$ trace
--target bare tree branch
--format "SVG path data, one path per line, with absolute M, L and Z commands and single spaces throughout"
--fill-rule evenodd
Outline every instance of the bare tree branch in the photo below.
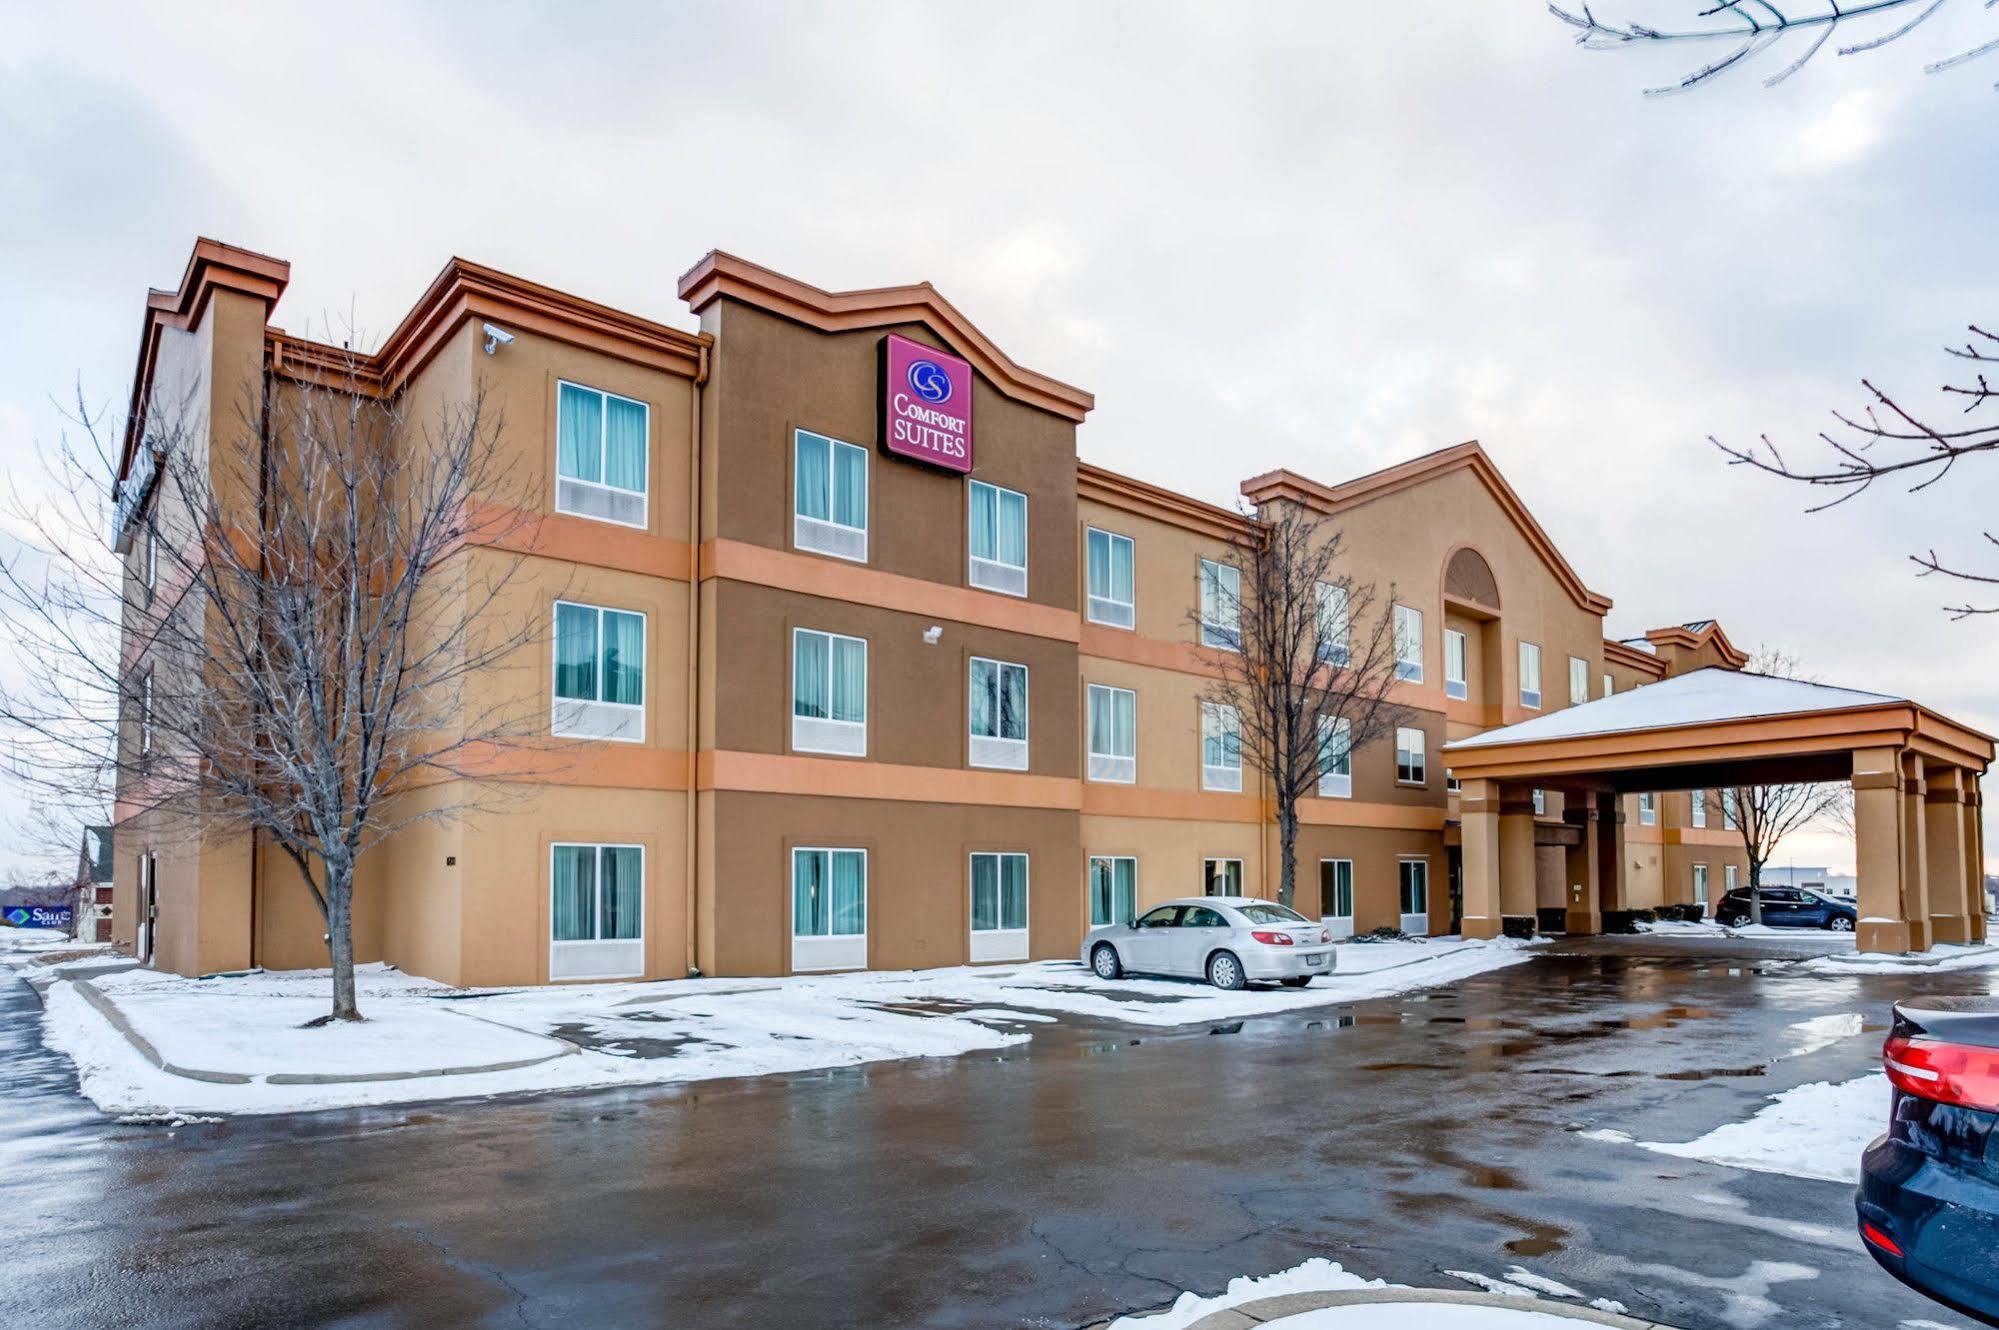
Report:
M 1760 890 L 1760 874 L 1785 838 L 1810 825 L 1823 823 L 1852 832 L 1851 786 L 1845 782 L 1736 786 L 1722 790 L 1724 825 L 1733 824 L 1741 838 L 1748 861 L 1751 917 L 1756 925 L 1763 923 Z M 1750 673 L 1814 682 L 1801 674 L 1796 657 L 1779 649 L 1763 645 L 1754 652 L 1746 668 Z

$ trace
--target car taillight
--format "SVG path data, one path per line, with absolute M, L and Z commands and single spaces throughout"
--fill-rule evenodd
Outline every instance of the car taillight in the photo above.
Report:
M 1905 1254 L 1898 1244 L 1884 1232 L 1873 1224 L 1863 1221 L 1861 1225 L 1862 1236 L 1869 1242 L 1897 1257 L 1901 1257 Z
M 1267 945 L 1287 946 L 1294 945 L 1294 939 L 1286 933 L 1264 930 L 1252 931 L 1252 939 Z
M 1886 1040 L 1883 1052 L 1885 1069 L 1890 1080 L 1898 1089 L 1924 1099 L 1999 1113 L 1999 1049 L 1896 1036 Z

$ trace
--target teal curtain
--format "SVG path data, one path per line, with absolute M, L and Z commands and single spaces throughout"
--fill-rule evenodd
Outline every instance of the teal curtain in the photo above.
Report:
M 607 939 L 639 939 L 642 931 L 642 852 L 637 846 L 606 846 L 601 850 L 601 916 L 603 921 L 600 936 Z
M 1000 855 L 1000 927 L 1009 930 L 1025 929 L 1027 924 L 1028 858 L 1024 854 Z
M 1112 738 L 1113 746 L 1110 752 L 1120 757 L 1135 757 L 1135 693 L 1129 690 L 1112 690 L 1112 711 L 1113 719 Z
M 1238 714 L 1233 708 L 1212 704 L 1204 705 L 1203 761 L 1206 766 L 1227 768 L 1240 767 L 1240 735 Z
M 975 658 L 970 662 L 970 733 L 976 737 L 999 737 L 998 722 L 998 678 L 999 668 L 994 662 Z
M 1093 857 L 1090 861 L 1091 924 L 1094 928 L 1112 922 L 1114 880 L 1114 869 L 1112 860 Z
M 1088 704 L 1089 750 L 1092 754 L 1109 755 L 1114 754 L 1112 694 L 1110 690 L 1092 685 L 1088 690 Z
M 604 677 L 603 701 L 631 705 L 643 703 L 644 621 L 642 614 L 605 610 L 602 614 L 604 643 L 603 673 Z
M 828 716 L 827 693 L 828 667 L 831 639 L 824 634 L 797 630 L 794 635 L 793 694 L 793 715 L 824 720 Z
M 835 935 L 852 936 L 864 934 L 866 930 L 866 857 L 861 851 L 832 851 L 830 855 L 830 932 Z
M 558 470 L 562 477 L 593 482 L 602 482 L 603 414 L 603 395 L 564 382 L 559 389 L 558 418 Z
M 833 475 L 832 512 L 833 520 L 841 525 L 864 530 L 867 525 L 867 475 L 865 450 L 851 445 L 839 444 L 833 448 Z
M 1023 741 L 1027 734 L 1026 701 L 1027 673 L 1025 667 L 1014 665 L 1005 665 L 1000 668 L 998 707 L 999 737 Z
M 1132 858 L 1121 858 L 1113 862 L 1114 921 L 1121 923 L 1130 923 L 1135 917 L 1136 860 Z
M 793 852 L 793 933 L 799 936 L 824 936 L 827 932 L 827 852 L 800 849 Z
M 594 701 L 599 699 L 597 678 L 599 613 L 595 608 L 563 603 L 556 606 L 556 647 L 555 692 L 558 697 L 571 700 Z
M 864 723 L 866 719 L 866 643 L 857 639 L 840 637 L 832 639 L 832 665 L 830 718 L 837 721 Z
M 1094 598 L 1111 599 L 1112 571 L 1111 536 L 1094 528 L 1087 531 L 1086 550 L 1087 595 Z
M 604 483 L 641 494 L 646 491 L 648 411 L 644 403 L 614 397 L 606 398 L 606 423 L 604 441 Z
M 829 485 L 831 442 L 822 436 L 801 430 L 795 433 L 795 511 L 797 515 L 822 521 L 830 518 Z
M 998 490 L 982 482 L 973 481 L 969 487 L 969 529 L 970 551 L 973 557 L 990 560 L 997 559 L 998 540 L 997 529 Z
M 1134 544 L 1129 538 L 1114 535 L 1110 540 L 1111 567 L 1110 572 L 1111 599 L 1127 604 L 1134 603 Z
M 971 867 L 972 880 L 971 889 L 971 926 L 973 931 L 988 931 L 998 928 L 1000 883 L 1000 855 L 980 854 L 972 856 Z
M 1335 722 L 1322 718 L 1320 722 L 1320 753 L 1319 768 L 1321 776 L 1351 775 L 1350 724 L 1343 716 Z
M 1024 568 L 1027 562 L 1027 504 L 1025 496 L 1011 491 L 1003 491 L 998 494 L 996 544 L 998 561 L 1013 567 Z
M 595 939 L 595 851 L 591 846 L 558 846 L 554 848 L 552 864 L 552 936 L 555 941 L 582 941 Z

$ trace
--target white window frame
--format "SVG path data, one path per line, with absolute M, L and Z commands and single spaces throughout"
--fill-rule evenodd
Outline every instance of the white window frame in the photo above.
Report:
M 787 928 L 791 935 L 791 968 L 794 973 L 867 969 L 868 931 L 873 909 L 870 900 L 871 854 L 864 846 L 793 845 L 786 848 L 785 910 L 788 916 Z M 857 934 L 799 934 L 796 930 L 796 856 L 800 853 L 827 854 L 827 881 L 829 891 L 831 882 L 831 855 L 837 853 L 858 853 L 862 860 L 862 931 Z
M 1241 748 L 1241 722 L 1240 709 L 1232 705 L 1204 701 L 1200 704 L 1201 736 L 1202 789 L 1210 791 L 1240 793 L 1243 783 Z M 1226 755 L 1228 729 L 1222 727 L 1225 722 L 1232 722 L 1235 737 L 1236 761 L 1234 765 L 1209 765 L 1207 748 L 1212 729 L 1221 742 Z
M 1353 753 L 1351 742 L 1351 723 L 1348 717 L 1327 718 L 1322 716 L 1319 720 L 1320 736 L 1320 753 L 1317 791 L 1320 797 L 1337 798 L 1351 798 Z M 1345 772 L 1330 771 L 1326 758 L 1329 744 L 1339 744 Z M 1326 733 L 1330 724 L 1331 734 Z
M 1738 866 L 1732 863 L 1724 865 L 1725 873 L 1725 894 L 1733 893 L 1739 888 Z
M 1131 917 L 1135 920 L 1138 916 L 1138 857 L 1134 855 L 1096 854 L 1087 856 L 1085 892 L 1089 894 L 1090 927 L 1099 927 L 1120 922 L 1116 917 L 1116 866 L 1121 863 L 1130 863 L 1132 880 Z M 1111 865 L 1111 883 L 1110 918 L 1099 920 L 1096 916 L 1093 880 L 1095 866 L 1100 862 Z
M 1136 690 L 1113 685 L 1090 683 L 1086 687 L 1085 735 L 1087 760 L 1087 777 L 1091 782 L 1133 784 L 1136 780 L 1136 752 L 1138 736 Z M 1116 694 L 1127 694 L 1133 699 L 1132 754 L 1099 753 L 1088 746 L 1093 740 L 1095 729 L 1091 719 L 1099 693 L 1104 697 L 1106 706 L 1112 704 Z
M 1329 937 L 1336 940 L 1353 936 L 1354 920 L 1354 864 L 1351 858 L 1328 857 L 1320 859 L 1322 887 L 1324 880 L 1324 867 L 1329 864 L 1335 865 L 1334 896 L 1330 899 L 1321 899 L 1321 923 L 1327 928 Z M 1337 901 L 1339 866 L 1345 867 L 1346 912 L 1342 914 L 1336 908 Z
M 552 841 L 548 855 L 547 896 L 550 906 L 548 971 L 550 982 L 564 982 L 642 978 L 645 968 L 647 914 L 647 868 L 645 846 L 636 842 Z M 589 849 L 597 852 L 593 889 L 599 893 L 593 912 L 593 923 L 602 932 L 603 851 L 610 849 L 636 849 L 639 854 L 639 937 L 556 940 L 553 935 L 553 900 L 555 857 L 562 849 Z M 573 969 L 574 959 L 584 963 Z M 589 961 L 601 958 L 598 964 L 592 966 Z
M 971 587 L 1020 598 L 1027 597 L 1031 527 L 1028 513 L 1029 501 L 1026 493 L 967 476 L 966 492 L 968 583 Z M 971 496 L 980 486 L 995 491 L 995 513 L 998 509 L 997 496 L 1010 494 L 1020 498 L 1023 509 L 1023 558 L 1018 567 L 997 558 L 988 559 L 972 553 L 971 525 L 975 509 Z
M 1221 856 L 1205 856 L 1203 870 L 1203 889 L 1201 894 L 1205 896 L 1220 896 L 1227 899 L 1246 899 L 1246 881 L 1243 871 L 1243 861 L 1241 857 Z M 1214 865 L 1233 865 L 1237 891 L 1232 895 L 1211 890 L 1215 875 L 1212 870 Z
M 1398 895 L 1398 924 L 1403 932 L 1412 936 L 1428 936 L 1430 931 L 1430 904 L 1428 898 L 1428 873 L 1429 861 L 1427 857 L 1404 856 L 1397 859 Z M 1423 912 L 1418 913 L 1404 912 L 1404 880 L 1405 870 L 1412 867 L 1417 869 L 1416 878 L 1422 893 Z
M 1541 686 L 1541 650 L 1539 644 L 1522 639 L 1518 644 L 1519 684 L 1518 693 L 1520 705 L 1526 709 L 1541 710 L 1543 698 Z M 1531 675 L 1532 687 L 1528 687 Z
M 1351 632 L 1350 597 L 1347 587 L 1320 582 L 1315 586 L 1315 604 L 1320 642 L 1319 662 L 1338 668 L 1349 667 L 1351 660 Z
M 1704 788 L 1690 791 L 1690 807 L 1689 826 L 1698 829 L 1704 829 L 1707 825 L 1707 808 Z
M 640 744 L 646 742 L 649 690 L 649 618 L 646 612 L 558 598 L 551 606 L 550 732 L 552 736 Z M 563 698 L 557 692 L 560 661 L 559 618 L 563 606 L 596 612 L 598 652 L 596 667 L 598 699 Z M 640 621 L 640 702 L 636 704 L 602 701 L 605 678 L 604 655 L 605 645 L 604 616 L 606 612 L 636 616 Z
M 154 729 L 154 671 L 149 667 L 142 677 L 140 695 L 139 755 L 141 759 L 149 757 L 153 751 Z
M 1571 656 L 1569 660 L 1569 688 L 1571 705 L 1581 705 L 1589 701 L 1587 689 L 1589 669 L 1587 660 Z
M 1026 770 L 1029 765 L 1029 724 L 1031 679 L 1029 668 L 1021 663 L 974 655 L 967 661 L 967 714 L 968 762 L 970 766 L 1006 770 Z M 1022 677 L 1021 737 L 1013 738 L 1001 735 L 981 736 L 972 731 L 976 710 L 974 691 L 977 666 L 982 663 L 993 667 L 996 693 L 993 710 L 996 725 L 1000 717 L 999 696 L 1004 694 L 1005 670 L 1018 670 Z
M 1031 908 L 1031 855 L 1022 851 L 973 851 L 968 855 L 967 900 L 968 904 L 969 958 L 974 963 L 1027 960 L 1029 953 L 1029 912 Z M 1023 868 L 1023 925 L 1017 929 L 998 927 L 982 930 L 976 927 L 971 893 L 974 889 L 974 866 L 981 857 L 995 860 L 995 891 L 1003 894 L 1004 860 L 1011 858 L 1021 859 Z M 1003 914 L 1001 897 L 995 897 L 995 909 Z
M 1085 544 L 1085 582 L 1084 587 L 1087 617 L 1090 622 L 1127 630 L 1135 630 L 1136 565 L 1135 560 L 1135 539 L 1103 528 L 1086 525 Z M 1133 575 L 1132 599 L 1127 602 L 1117 600 L 1113 597 L 1100 597 L 1089 593 L 1089 569 L 1091 538 L 1095 534 L 1107 539 L 1107 551 L 1113 551 L 1118 541 L 1131 548 Z
M 1724 787 L 1721 791 L 1721 801 L 1722 825 L 1725 830 L 1740 830 L 1739 801 L 1735 787 Z
M 1637 797 L 1639 824 L 1643 826 L 1652 826 L 1657 824 L 1657 803 L 1656 794 L 1649 792 L 1640 792 Z
M 1398 785 L 1411 786 L 1427 786 L 1426 732 L 1418 727 L 1398 727 L 1395 732 L 1396 752 L 1396 780 Z M 1404 776 L 1404 770 L 1415 772 L 1413 776 Z M 1405 762 L 1405 755 L 1413 760 Z
M 868 639 L 824 630 L 794 626 L 791 636 L 787 675 L 786 705 L 791 714 L 791 748 L 796 752 L 845 756 L 866 756 L 868 751 L 868 715 L 870 711 L 871 657 Z M 832 640 L 860 642 L 863 654 L 863 719 L 858 722 L 836 720 L 829 717 L 804 717 L 796 713 L 796 686 L 797 640 L 803 633 L 828 638 L 826 692 L 829 708 L 832 694 Z
M 158 550 L 157 499 L 145 519 L 145 539 L 143 565 L 144 603 L 150 607 L 155 597 L 157 586 Z
M 1605 671 L 1602 676 L 1602 689 L 1601 696 L 1607 698 L 1613 695 L 1614 689 L 1613 675 Z
M 1463 631 L 1446 627 L 1443 634 L 1445 694 L 1448 700 L 1468 700 L 1468 636 Z
M 1203 647 L 1240 653 L 1241 570 L 1234 565 L 1202 557 L 1199 561 L 1200 639 Z M 1211 583 L 1216 589 L 1217 611 L 1234 608 L 1234 623 L 1207 619 L 1207 588 Z M 1223 582 L 1232 582 L 1232 588 L 1228 593 L 1229 605 L 1221 604 Z
M 1398 603 L 1392 606 L 1393 624 L 1393 643 L 1396 654 L 1395 676 L 1398 680 L 1415 683 L 1424 682 L 1423 652 L 1423 612 L 1419 609 Z
M 1536 816 L 1545 817 L 1547 813 L 1546 790 L 1537 787 L 1532 790 L 1532 803 L 1533 811 Z
M 864 476 L 863 499 L 870 521 L 873 510 L 872 475 L 868 449 L 820 432 L 799 427 L 794 429 L 791 487 L 794 524 L 793 543 L 798 550 L 864 564 L 869 559 L 869 525 L 855 527 L 829 517 L 824 519 L 810 517 L 798 511 L 797 475 L 801 440 L 807 435 L 828 443 L 827 512 L 833 512 L 832 495 L 837 469 L 833 462 L 843 447 L 861 455 Z
M 649 529 L 649 500 L 651 449 L 650 404 L 642 400 L 630 398 L 579 382 L 558 378 L 556 392 L 557 403 L 555 453 L 556 512 L 641 530 Z M 593 394 L 605 399 L 605 409 L 600 412 L 600 436 L 598 442 L 599 474 L 603 474 L 609 419 L 608 402 L 613 399 L 640 406 L 645 413 L 644 488 L 633 490 L 599 481 L 595 482 L 561 475 L 561 418 L 560 397 L 564 386 Z M 636 495 L 641 502 L 642 514 L 638 522 L 624 522 L 617 519 L 587 512 L 563 503 L 563 488 L 567 484 L 624 496 Z
M 1704 906 L 1708 904 L 1710 899 L 1709 868 L 1706 863 L 1693 863 L 1692 868 L 1692 896 L 1694 903 Z

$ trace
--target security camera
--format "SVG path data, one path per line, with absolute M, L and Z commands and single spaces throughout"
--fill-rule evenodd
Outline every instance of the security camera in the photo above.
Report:
M 940 641 L 943 629 L 938 625 L 932 625 L 924 630 L 922 637 L 925 644 L 935 646 Z
M 491 323 L 483 323 L 482 328 L 486 338 L 484 349 L 488 355 L 494 354 L 499 347 L 511 345 L 515 340 L 515 335 Z

